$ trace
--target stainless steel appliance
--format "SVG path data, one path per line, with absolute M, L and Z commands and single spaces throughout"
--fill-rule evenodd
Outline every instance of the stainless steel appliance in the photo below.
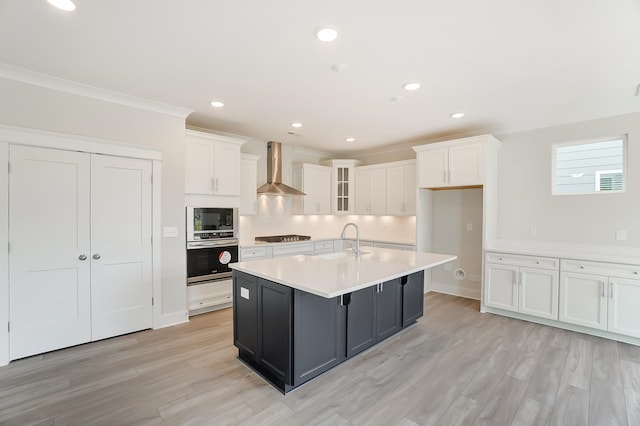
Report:
M 186 213 L 187 239 L 187 285 L 191 285 L 220 280 L 229 279 L 232 274 L 229 264 L 238 261 L 238 249 L 237 226 L 238 211 L 234 208 L 187 207 Z
M 255 237 L 255 242 L 266 242 L 270 243 L 285 242 L 293 242 L 309 240 L 311 239 L 311 237 L 302 235 L 288 234 L 290 235 L 281 235 L 269 236 Z

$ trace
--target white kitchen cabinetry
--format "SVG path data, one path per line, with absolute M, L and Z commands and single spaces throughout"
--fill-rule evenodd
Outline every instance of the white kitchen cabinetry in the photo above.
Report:
M 225 308 L 232 306 L 232 280 L 224 280 L 211 282 L 189 286 L 187 286 L 187 302 L 189 314 L 192 315 Z
M 318 241 L 314 242 L 314 255 L 323 254 L 333 253 L 334 251 L 334 241 L 332 240 L 326 240 L 324 241 Z
M 485 145 L 492 136 L 483 136 L 430 144 L 414 147 L 417 153 L 418 171 L 418 187 L 425 188 L 461 187 L 483 185 L 485 180 Z
M 386 169 L 386 206 L 385 210 L 387 215 L 415 215 L 416 211 L 416 168 L 415 161 L 392 163 L 397 165 L 388 165 Z
M 488 252 L 485 257 L 484 305 L 491 307 L 554 320 L 558 320 L 558 313 L 559 259 Z
M 10 360 L 152 327 L 152 161 L 52 149 L 10 146 L 10 189 L 9 216 L 11 243 L 9 270 L 10 300 Z
M 387 199 L 388 195 L 387 190 L 387 168 L 383 165 L 376 165 L 372 166 L 364 166 L 355 168 L 355 205 L 355 214 L 384 215 L 386 212 Z
M 241 145 L 246 141 L 238 139 L 212 134 L 187 130 L 185 140 L 186 147 L 185 176 L 185 193 L 196 194 L 230 196 L 240 196 L 240 184 Z
M 241 185 L 240 200 L 239 214 L 244 215 L 253 215 L 257 214 L 257 162 L 260 157 L 256 155 L 245 154 L 241 154 L 241 174 L 240 181 Z
M 272 253 L 274 258 L 279 257 L 304 254 L 309 255 L 314 255 L 314 242 L 309 241 L 305 242 L 290 244 L 279 244 L 272 247 Z
M 332 166 L 331 193 L 331 208 L 332 214 L 340 215 L 347 214 L 353 214 L 355 210 L 354 199 L 355 167 L 362 163 L 358 160 L 344 159 L 334 159 L 321 162 L 324 165 Z
M 246 261 L 267 259 L 272 258 L 272 246 L 247 246 L 245 247 L 240 247 L 240 261 Z
M 327 166 L 305 163 L 293 165 L 293 186 L 307 195 L 293 198 L 293 214 L 331 214 L 331 186 L 332 168 Z
M 561 266 L 560 299 L 560 321 L 634 337 L 640 337 L 640 274 L 640 266 L 575 260 L 563 260 Z

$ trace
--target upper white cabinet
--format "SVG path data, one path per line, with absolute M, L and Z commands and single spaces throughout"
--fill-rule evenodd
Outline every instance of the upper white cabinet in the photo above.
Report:
M 416 168 L 415 161 L 391 163 L 396 165 L 389 165 L 386 169 L 386 215 L 415 215 L 416 209 Z
M 493 156 L 487 160 L 487 148 L 490 144 L 495 146 L 500 143 L 491 134 L 413 147 L 417 153 L 418 171 L 418 187 L 425 188 L 460 187 L 481 185 L 485 184 L 485 174 L 487 167 L 495 166 Z
M 233 196 L 239 196 L 241 186 L 240 175 L 241 145 L 246 141 L 238 139 L 212 134 L 186 130 L 186 156 L 185 193 L 198 194 Z
M 340 215 L 345 214 L 352 214 L 355 212 L 354 199 L 355 167 L 362 163 L 358 160 L 344 159 L 325 160 L 321 163 L 332 167 L 331 201 L 332 207 L 332 213 Z
M 355 213 L 359 214 L 382 215 L 386 214 L 387 190 L 387 169 L 382 165 L 375 165 L 373 166 L 364 166 L 355 168 L 355 181 L 356 185 L 355 200 Z
M 241 174 L 240 181 L 241 187 L 239 213 L 242 215 L 253 215 L 257 214 L 257 162 L 260 157 L 256 155 L 242 154 L 241 157 Z
M 302 191 L 307 195 L 294 197 L 293 204 L 293 210 L 294 214 L 331 214 L 331 186 L 332 168 L 327 166 L 305 163 L 293 165 L 293 186 L 297 189 Z

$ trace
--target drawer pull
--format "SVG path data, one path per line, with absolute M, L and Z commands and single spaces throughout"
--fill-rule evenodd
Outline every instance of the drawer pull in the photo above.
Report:
M 504 259 L 501 257 L 498 259 L 501 261 Z
M 540 264 L 540 262 L 538 261 L 536 261 L 536 264 Z
M 635 274 L 633 275 L 637 275 L 640 273 L 637 271 L 632 272 Z
M 581 266 L 578 268 L 583 269 L 584 269 L 584 266 Z

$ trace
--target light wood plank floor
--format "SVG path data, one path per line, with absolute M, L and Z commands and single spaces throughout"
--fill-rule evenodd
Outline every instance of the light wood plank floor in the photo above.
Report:
M 190 323 L 154 331 L 145 331 L 20 360 L 0 369 L 0 425 L 47 425 L 88 424 L 111 425 L 137 424 L 202 425 L 249 424 L 351 425 L 368 424 L 391 425 L 640 425 L 640 348 L 590 336 L 478 312 L 479 302 L 430 292 L 425 298 L 425 316 L 414 325 L 284 397 L 236 359 L 237 352 L 232 344 L 232 322 L 230 309 L 193 317 Z

